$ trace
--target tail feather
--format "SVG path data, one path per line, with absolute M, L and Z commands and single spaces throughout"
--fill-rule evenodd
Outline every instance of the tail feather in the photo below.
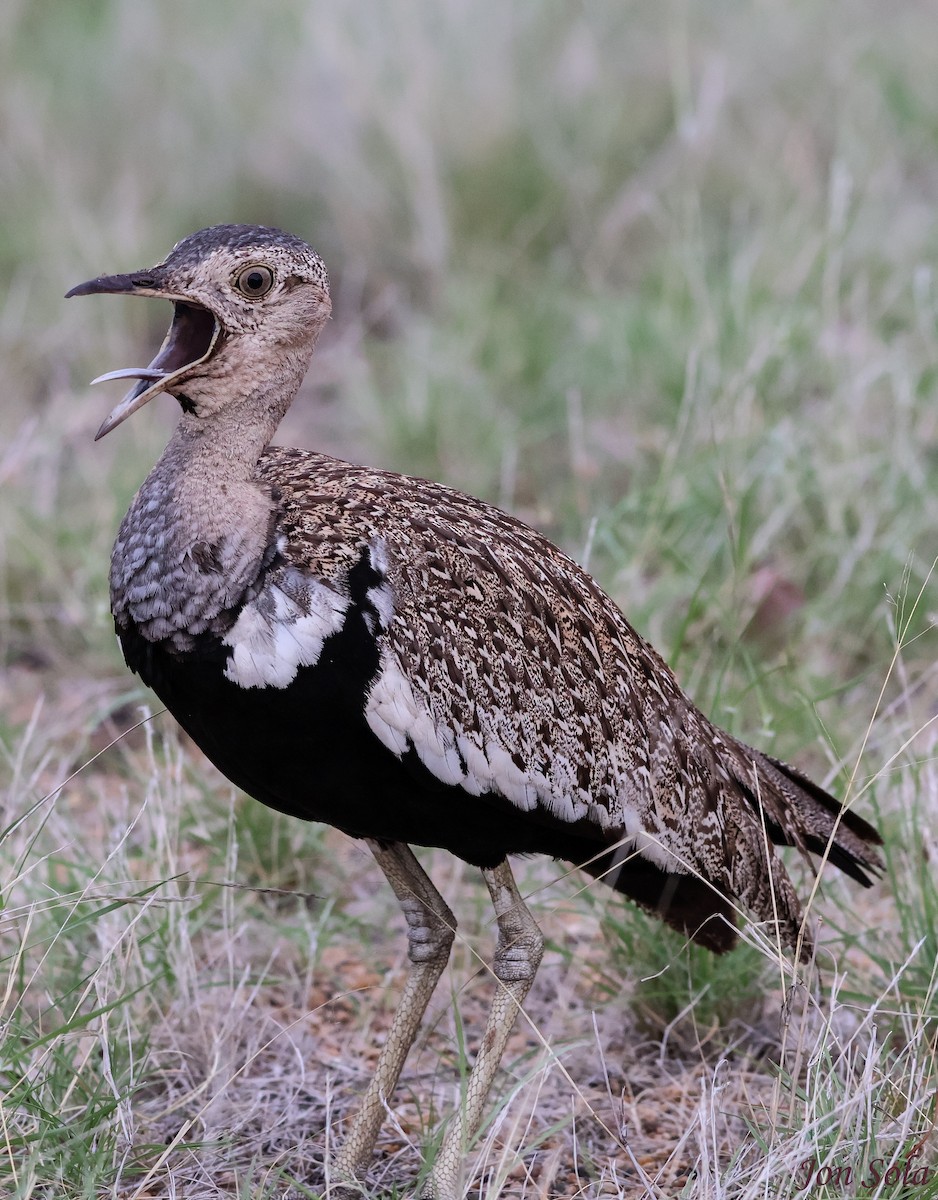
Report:
M 586 863 L 579 865 L 584 872 L 604 882 L 684 935 L 715 953 L 722 954 L 733 948 L 738 940 L 732 902 L 713 886 L 696 875 L 669 873 L 638 854 L 623 855 L 620 850 L 612 850 Z
M 719 954 L 731 949 L 738 941 L 734 915 L 741 903 L 761 921 L 777 927 L 781 940 L 807 960 L 812 952 L 811 938 L 802 931 L 803 910 L 785 867 L 766 843 L 797 847 L 809 862 L 811 853 L 822 856 L 864 887 L 872 886 L 871 876 L 883 871 L 883 862 L 875 848 L 883 844 L 877 830 L 796 769 L 716 732 L 711 746 L 721 752 L 709 761 L 714 769 L 699 770 L 700 762 L 686 762 L 688 778 L 699 780 L 712 797 L 712 811 L 721 813 L 724 834 L 720 856 L 696 861 L 692 847 L 671 872 L 640 854 L 613 848 L 581 867 L 589 874 L 604 881 L 691 939 Z
M 851 812 L 812 780 L 788 765 L 736 742 L 729 755 L 730 777 L 737 787 L 737 806 L 742 798 L 749 815 L 749 833 L 743 837 L 747 858 L 729 871 L 742 884 L 730 890 L 764 921 L 777 919 L 782 940 L 792 948 L 800 946 L 802 960 L 810 958 L 813 942 L 802 929 L 804 912 L 786 869 L 764 843 L 765 835 L 772 844 L 797 847 L 813 870 L 817 870 L 811 854 L 821 855 L 863 886 L 872 886 L 870 875 L 882 871 L 883 863 L 875 848 L 883 843 L 879 833 L 868 823 Z
M 810 852 L 824 857 L 850 877 L 865 887 L 872 886 L 873 881 L 868 873 L 879 874 L 883 868 L 882 860 L 873 847 L 882 846 L 882 838 L 874 827 L 838 801 L 808 777 L 782 761 L 743 746 L 744 751 L 758 769 L 759 795 L 757 799 L 749 781 L 738 779 L 742 792 L 758 816 L 760 806 L 764 815 L 767 833 L 774 844 L 799 847 L 806 855 Z

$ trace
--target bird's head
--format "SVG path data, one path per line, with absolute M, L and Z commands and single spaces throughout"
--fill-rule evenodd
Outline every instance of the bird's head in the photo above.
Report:
M 174 306 L 173 321 L 158 353 L 148 367 L 111 371 L 92 382 L 132 377 L 138 381 L 103 422 L 95 437 L 99 439 L 162 391 L 177 397 L 183 409 L 198 418 L 210 416 L 225 404 L 235 382 L 240 393 L 274 382 L 278 374 L 303 375 L 318 334 L 330 313 L 328 277 L 322 260 L 303 240 L 277 229 L 245 225 L 218 225 L 193 234 L 178 243 L 164 261 L 151 268 L 120 275 L 102 276 L 79 285 L 67 293 L 67 297 L 102 293 L 155 297 L 170 300 Z

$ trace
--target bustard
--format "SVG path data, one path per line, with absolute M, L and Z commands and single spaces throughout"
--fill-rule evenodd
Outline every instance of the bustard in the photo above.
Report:
M 506 856 L 536 852 L 582 866 L 699 943 L 721 953 L 735 942 L 734 914 L 741 905 L 804 955 L 810 946 L 799 901 L 769 842 L 823 854 L 862 885 L 879 866 L 877 831 L 799 772 L 718 730 L 683 694 L 670 670 L 584 570 L 532 529 L 492 506 L 441 485 L 268 444 L 300 385 L 330 307 L 326 269 L 305 241 L 277 229 L 224 224 L 187 236 L 154 268 L 86 281 L 68 295 L 111 293 L 164 298 L 175 305 L 169 333 L 149 368 L 117 370 L 99 378 L 137 381 L 100 427 L 100 438 L 162 391 L 176 397 L 182 411 L 174 433 L 120 525 L 111 560 L 111 604 L 125 659 L 221 771 L 253 797 L 290 815 L 327 823 L 366 841 L 406 914 L 410 967 L 404 991 L 374 1075 L 332 1168 L 337 1179 L 360 1182 L 369 1166 L 382 1118 L 454 937 L 455 919 L 407 844 L 442 847 L 482 869 L 498 919 L 494 1001 L 462 1106 L 450 1125 L 422 1195 L 450 1200 L 462 1194 L 462 1157 L 476 1131 L 503 1049 L 541 958 L 542 936 L 518 891 Z

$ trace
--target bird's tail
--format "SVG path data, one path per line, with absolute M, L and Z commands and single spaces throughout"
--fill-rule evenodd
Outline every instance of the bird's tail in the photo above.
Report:
M 820 855 L 863 886 L 870 887 L 873 881 L 867 871 L 877 875 L 884 869 L 882 859 L 874 848 L 882 845 L 882 838 L 873 826 L 834 798 L 802 773 L 783 762 L 739 744 L 741 752 L 754 762 L 758 770 L 759 795 L 740 781 L 745 797 L 758 818 L 760 805 L 768 835 L 775 845 L 797 846 L 807 856 L 808 852 Z
M 713 885 L 697 875 L 667 872 L 635 851 L 617 847 L 579 865 L 584 872 L 604 882 L 700 945 L 721 954 L 733 948 L 738 941 L 733 906 L 730 900 Z
M 801 931 L 803 911 L 786 869 L 768 844 L 797 847 L 811 864 L 811 854 L 819 855 L 867 888 L 884 865 L 875 848 L 883 843 L 877 830 L 796 769 L 723 735 L 720 769 L 710 786 L 723 792 L 714 806 L 725 814 L 724 824 L 734 827 L 724 835 L 724 853 L 716 871 L 689 873 L 690 863 L 672 873 L 627 848 L 614 848 L 581 866 L 587 873 L 604 881 L 693 940 L 719 954 L 731 949 L 737 942 L 735 915 L 741 906 L 751 911 L 757 919 L 778 928 L 781 941 L 793 950 L 800 942 L 802 959 L 809 958 L 813 946 L 810 935 Z

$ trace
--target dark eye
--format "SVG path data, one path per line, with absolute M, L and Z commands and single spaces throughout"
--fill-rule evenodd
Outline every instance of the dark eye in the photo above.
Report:
M 273 286 L 274 276 L 272 271 L 268 267 L 260 265 L 254 265 L 245 268 L 239 272 L 234 281 L 236 288 L 246 297 L 250 299 L 258 299 L 267 294 Z

